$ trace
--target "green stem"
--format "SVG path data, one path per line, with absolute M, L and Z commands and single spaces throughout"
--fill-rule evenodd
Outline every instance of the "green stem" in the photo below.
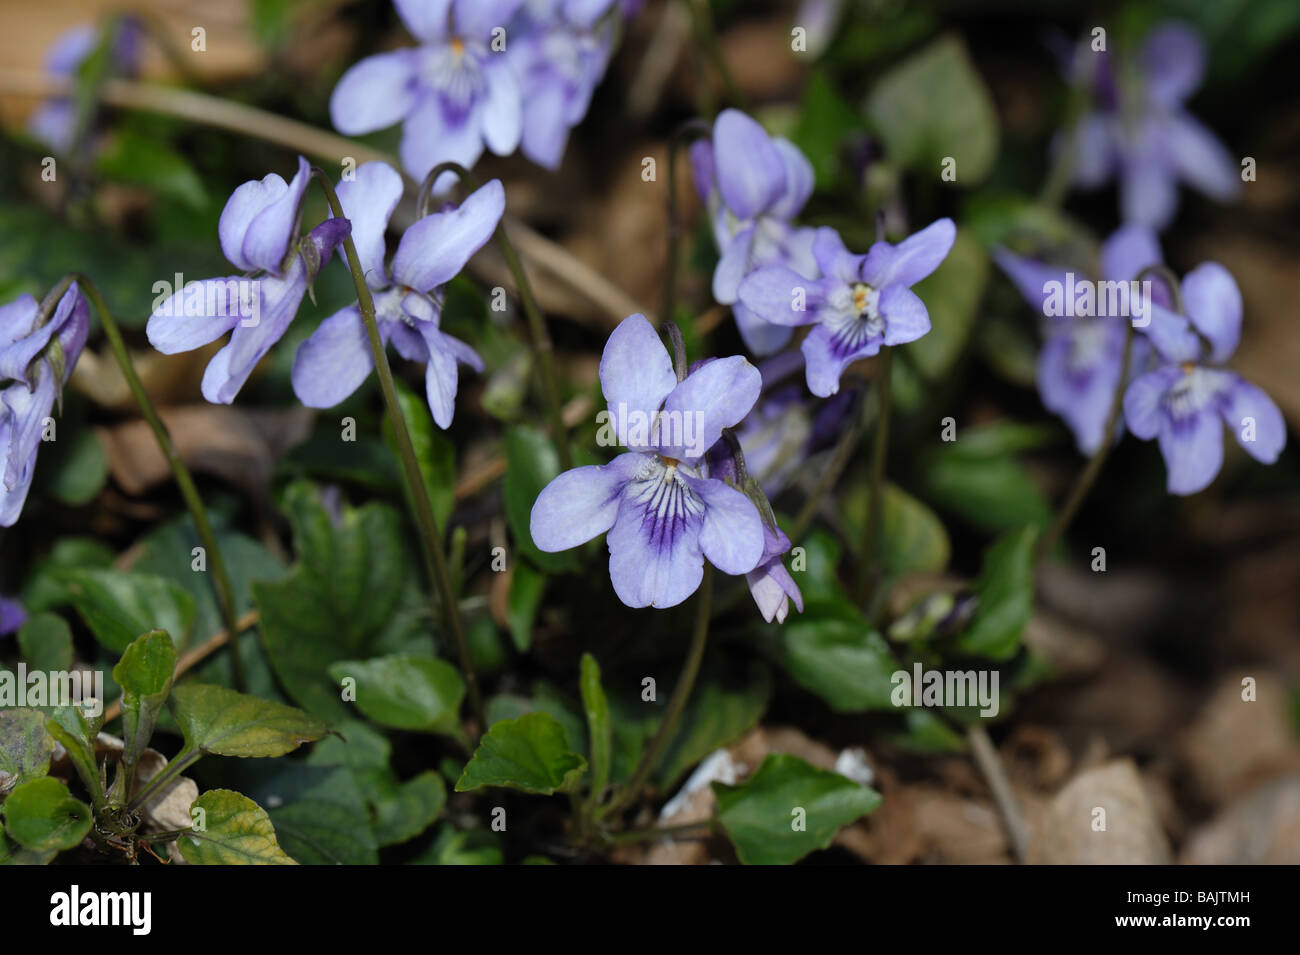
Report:
M 685 0 L 690 9 L 695 27 L 697 41 L 720 75 L 728 97 L 734 106 L 748 113 L 747 100 L 726 63 L 712 19 L 712 14 L 707 0 Z
M 1086 42 L 1080 42 L 1076 49 L 1076 55 L 1086 57 L 1084 72 L 1071 87 L 1066 113 L 1068 131 L 1062 140 L 1039 196 L 1039 204 L 1054 209 L 1060 207 L 1068 191 L 1075 171 L 1080 131 L 1080 121 L 1091 98 L 1090 89 L 1095 72 L 1096 56 Z
M 671 738 L 697 679 L 705 651 L 709 626 L 713 584 L 712 566 L 706 562 L 700 587 L 695 628 L 690 646 L 666 713 L 653 739 L 628 782 L 597 815 L 603 816 L 626 807 L 639 795 Z
M 553 438 L 557 446 L 561 470 L 570 470 L 573 465 L 563 414 L 563 407 L 554 364 L 554 351 L 544 318 L 537 303 L 521 261 L 502 221 L 496 227 L 495 238 L 518 291 L 526 318 L 534 351 L 537 356 L 539 372 Z M 454 162 L 443 162 L 432 169 L 421 184 L 417 198 L 417 214 L 422 218 L 427 215 L 433 186 L 444 173 L 453 172 L 470 191 L 480 188 L 477 179 L 463 166 Z
M 176 756 L 133 797 L 126 808 L 130 811 L 145 805 L 155 794 L 163 789 L 183 772 L 199 760 L 204 754 L 200 749 L 186 749 Z
M 100 291 L 89 278 L 81 274 L 72 274 L 65 277 L 55 289 L 65 289 L 75 281 L 97 312 L 114 356 L 134 398 L 172 472 L 211 564 L 213 584 L 230 639 L 233 680 L 236 688 L 242 692 L 246 691 L 246 677 L 238 641 L 240 631 L 234 593 L 225 562 L 201 498 L 191 476 L 134 368 L 119 329 Z
M 869 404 L 864 395 L 858 399 L 861 404 L 858 414 L 844 429 L 837 443 L 831 452 L 829 461 L 822 470 L 814 487 L 794 521 L 789 536 L 792 541 L 797 543 L 808 530 L 825 495 L 833 488 L 851 459 L 866 425 Z
M 366 282 L 353 239 L 350 235 L 344 239 L 345 254 L 358 297 L 358 303 L 367 334 L 386 409 L 392 424 L 412 506 L 419 526 L 421 546 L 427 572 L 440 593 L 442 617 L 455 639 L 472 711 L 482 732 L 487 725 L 475 669 L 460 615 L 456 594 L 443 550 L 443 540 L 398 398 L 383 342 L 377 325 L 373 298 Z M 313 166 L 312 174 L 322 187 L 334 217 L 344 218 L 343 210 L 332 182 L 323 170 Z
M 1131 321 L 1126 321 L 1125 337 L 1119 377 L 1102 434 L 1102 441 L 1079 475 L 1057 517 L 1037 544 L 1036 560 L 1040 560 L 1051 552 L 1070 524 L 1100 473 L 1115 443 L 1114 434 L 1121 410 L 1127 381 L 1132 346 L 1133 328 Z
M 873 593 L 880 574 L 884 478 L 888 448 L 892 385 L 892 349 L 886 347 L 881 351 L 876 388 L 878 402 L 874 450 L 870 480 L 868 510 L 864 531 L 861 560 L 859 564 L 858 595 L 865 608 L 873 602 Z
M 608 845 L 621 845 L 672 838 L 683 835 L 699 837 L 712 834 L 717 828 L 716 822 L 710 818 L 694 822 L 671 826 L 630 830 L 604 836 L 603 841 Z

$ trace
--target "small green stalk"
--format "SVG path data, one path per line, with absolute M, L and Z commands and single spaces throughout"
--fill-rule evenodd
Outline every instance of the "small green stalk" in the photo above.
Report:
M 443 541 L 408 429 L 401 409 L 384 345 L 376 321 L 373 297 L 367 284 L 353 239 L 349 234 L 344 241 L 345 255 L 353 280 L 383 398 L 395 435 L 411 502 L 416 516 L 426 569 L 440 594 L 442 616 L 455 639 L 472 711 L 482 732 L 487 725 L 476 673 L 459 610 L 456 593 L 443 549 Z M 345 219 L 340 201 L 328 175 L 318 167 L 313 167 L 312 175 L 321 185 L 334 216 Z
M 233 589 L 224 560 L 205 508 L 189 471 L 184 463 L 135 370 L 117 324 L 97 286 L 85 275 L 75 273 L 64 277 L 45 300 L 56 304 L 74 281 L 97 312 L 116 361 L 142 414 L 152 431 L 163 456 L 168 463 L 211 563 L 213 584 L 230 639 L 231 662 L 235 687 L 242 692 L 246 690 L 246 677 L 238 641 L 240 631 Z

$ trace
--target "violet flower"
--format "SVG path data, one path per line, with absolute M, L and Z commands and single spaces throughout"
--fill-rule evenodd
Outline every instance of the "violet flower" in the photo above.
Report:
M 620 30 L 622 13 L 618 0 L 526 0 L 516 27 L 512 28 L 508 56 L 518 77 L 523 97 L 523 123 L 520 149 L 529 159 L 553 171 L 559 167 L 571 130 L 586 116 L 595 89 L 605 74 Z
M 490 181 L 464 200 L 460 207 L 426 216 L 407 228 L 388 268 L 385 264 L 385 235 L 389 220 L 404 191 L 401 174 L 383 162 L 369 162 L 356 169 L 356 179 L 340 183 L 337 190 L 344 213 L 350 221 L 358 257 L 374 299 L 376 323 L 385 346 L 391 342 L 402 357 L 426 365 L 426 391 L 433 418 L 441 429 L 451 426 L 458 383 L 458 360 L 481 372 L 484 364 L 468 345 L 440 331 L 439 287 L 459 273 L 470 257 L 490 239 L 504 211 L 504 189 L 498 180 Z M 358 303 L 353 303 L 327 318 L 299 348 L 291 371 L 295 394 L 308 407 L 325 408 L 339 403 L 355 391 L 373 370 L 373 358 Z
M 956 230 L 952 220 L 944 217 L 895 246 L 885 241 L 875 242 L 866 255 L 849 254 L 835 229 L 819 228 L 813 241 L 813 253 L 823 278 L 811 281 L 784 265 L 765 266 L 744 277 L 739 286 L 739 300 L 765 321 L 786 326 L 815 325 L 802 343 L 808 387 L 816 396 L 827 397 L 838 392 L 843 369 L 857 360 L 877 354 L 881 347 L 911 343 L 931 330 L 930 320 L 924 302 L 909 288 L 936 270 L 955 242 Z
M 629 435 L 628 450 L 606 465 L 575 468 L 558 476 L 543 489 L 533 506 L 529 529 L 538 548 L 550 552 L 573 548 L 607 531 L 610 578 L 618 596 L 628 607 L 672 607 L 682 602 L 699 587 L 705 559 L 726 574 L 739 575 L 753 571 L 764 555 L 763 521 L 749 497 L 720 480 L 705 475 L 704 453 L 720 439 L 722 430 L 739 422 L 756 402 L 760 387 L 760 373 L 740 355 L 705 362 L 679 382 L 668 353 L 651 324 L 638 313 L 622 321 L 607 341 L 599 371 L 611 423 Z
M 28 121 L 28 132 L 58 153 L 67 153 L 73 148 L 76 135 L 77 107 L 72 98 L 56 98 L 44 102 L 34 110 Z M 73 26 L 59 35 L 47 51 L 44 62 L 45 71 L 51 75 L 71 77 L 76 75 L 85 61 L 94 53 L 101 36 L 101 31 L 89 23 Z M 134 17 L 126 16 L 119 19 L 111 49 L 113 71 L 120 75 L 131 77 L 138 71 L 142 26 Z
M 15 632 L 20 629 L 25 622 L 28 615 L 25 609 L 18 601 L 0 596 L 0 636 L 4 636 Z
M 1167 486 L 1171 494 L 1190 495 L 1207 487 L 1221 468 L 1223 456 L 1223 428 L 1225 423 L 1245 451 L 1263 463 L 1274 463 L 1286 443 L 1286 426 L 1279 408 L 1261 389 L 1220 366 L 1235 350 L 1240 338 L 1243 307 L 1240 292 L 1231 274 L 1220 264 L 1208 261 L 1189 272 L 1181 283 L 1186 315 L 1178 315 L 1156 304 L 1150 334 L 1162 358 L 1169 362 L 1134 379 L 1124 397 L 1124 413 L 1129 429 L 1142 440 L 1157 438 L 1168 469 Z
M 400 152 L 403 165 L 412 177 L 421 181 L 439 162 L 454 161 L 470 169 L 486 147 L 500 156 L 516 150 L 523 132 L 523 97 L 517 75 L 508 61 L 509 33 L 502 31 L 525 0 L 393 0 L 402 21 L 421 45 L 373 55 L 350 67 L 331 94 L 331 118 L 337 130 L 350 136 L 372 132 L 402 122 L 403 130 Z M 441 177 L 450 183 L 454 176 Z
M 1203 41 L 1190 26 L 1172 21 L 1155 28 L 1132 59 L 1132 69 L 1117 68 L 1107 53 L 1078 52 L 1071 71 L 1077 78 L 1086 65 L 1079 57 L 1098 57 L 1092 80 L 1098 108 L 1082 117 L 1070 147 L 1075 151 L 1074 181 L 1079 187 L 1094 188 L 1113 178 L 1118 179 L 1123 220 L 1163 229 L 1177 212 L 1179 181 L 1214 199 L 1227 202 L 1238 195 L 1241 185 L 1238 163 L 1218 139 L 1182 105 L 1203 81 L 1206 57 Z
M 40 325 L 40 305 L 28 294 L 0 307 L 0 382 L 9 382 L 0 392 L 0 464 L 4 469 L 0 482 L 0 527 L 16 524 L 31 486 L 44 426 L 85 345 L 89 330 L 89 309 L 75 282 L 55 306 L 52 317 Z
M 715 121 L 712 139 L 696 141 L 689 149 L 697 191 L 706 206 L 720 255 L 713 277 L 713 296 L 721 304 L 731 306 L 746 347 L 758 355 L 768 355 L 783 348 L 793 334 L 787 323 L 773 323 L 755 312 L 739 295 L 741 279 L 759 267 L 781 265 L 811 279 L 818 277 L 818 264 L 812 252 L 814 230 L 791 225 L 813 191 L 814 172 L 807 158 L 788 140 L 770 137 L 756 121 L 736 109 L 723 110 Z
M 317 226 L 301 243 L 294 240 L 300 207 L 311 176 L 307 161 L 299 156 L 297 173 L 289 184 L 276 173 L 240 185 L 230 196 L 219 221 L 220 242 L 227 259 L 246 275 L 221 277 L 190 283 L 157 300 L 145 330 L 152 345 L 165 354 L 183 353 L 210 343 L 233 329 L 230 342 L 211 359 L 202 381 L 202 393 L 209 402 L 231 404 L 258 363 L 287 330 L 316 274 L 348 232 L 348 220 L 329 219 Z
M 1089 456 L 1101 446 L 1105 426 L 1119 383 L 1125 337 L 1124 316 L 1049 317 L 1046 308 L 1050 283 L 1059 283 L 1058 288 L 1068 288 L 1071 273 L 1066 268 L 1025 258 L 998 247 L 992 256 L 1014 283 L 1030 306 L 1044 318 L 1045 340 L 1037 362 L 1037 384 L 1044 406 L 1062 418 L 1071 430 L 1081 453 Z M 1164 263 L 1156 233 L 1144 226 L 1122 226 L 1104 242 L 1100 252 L 1101 281 L 1131 283 L 1145 267 Z M 1131 344 L 1128 377 L 1130 382 L 1148 367 L 1153 350 L 1144 333 L 1150 325 L 1134 326 L 1139 329 Z M 1153 303 L 1167 305 L 1171 300 L 1163 281 L 1152 280 L 1151 293 Z M 1077 284 L 1094 281 L 1090 273 L 1075 272 Z M 1116 423 L 1115 439 L 1123 433 L 1122 419 Z

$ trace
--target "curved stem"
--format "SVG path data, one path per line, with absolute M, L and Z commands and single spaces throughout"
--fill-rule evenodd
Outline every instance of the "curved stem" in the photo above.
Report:
M 869 607 L 873 600 L 873 591 L 880 575 L 884 477 L 888 448 L 892 385 L 892 349 L 886 347 L 881 351 L 876 390 L 878 396 L 875 440 L 869 491 L 868 512 L 865 524 L 858 580 L 858 596 L 864 607 Z
M 680 226 L 677 210 L 677 155 L 681 146 L 699 138 L 709 137 L 712 133 L 712 126 L 700 118 L 694 118 L 678 126 L 671 135 L 668 144 L 667 169 L 667 256 L 660 314 L 660 324 L 672 322 L 674 315 L 680 239 Z
M 246 677 L 238 641 L 240 629 L 234 593 L 225 562 L 201 498 L 191 476 L 134 368 L 119 329 L 102 295 L 95 284 L 85 275 L 74 273 L 64 278 L 56 288 L 66 290 L 74 281 L 92 305 L 99 317 L 115 359 L 143 416 L 151 429 L 161 452 L 169 465 L 211 564 L 213 585 L 230 640 L 233 682 L 241 692 L 246 691 Z
M 540 377 L 552 433 L 559 455 L 561 470 L 568 471 L 573 465 L 563 415 L 563 408 L 554 366 L 553 347 L 546 325 L 519 257 L 502 221 L 496 226 L 495 237 L 514 281 L 524 310 L 534 351 L 537 356 Z M 417 197 L 417 215 L 422 218 L 427 214 L 433 186 L 444 173 L 454 173 L 467 188 L 473 191 L 479 188 L 478 180 L 459 163 L 445 162 L 434 167 L 421 184 Z
M 597 811 L 597 817 L 618 811 L 631 803 L 640 793 L 671 738 L 696 682 L 706 647 L 710 618 L 713 581 L 712 566 L 705 561 L 697 608 L 697 616 L 692 640 L 681 672 L 664 717 L 651 743 L 644 753 L 631 778 L 606 806 Z
M 1036 560 L 1040 560 L 1050 552 L 1065 532 L 1099 475 L 1115 443 L 1114 434 L 1122 407 L 1124 393 L 1126 388 L 1132 347 L 1133 329 L 1131 321 L 1126 321 L 1126 329 L 1119 377 L 1105 424 L 1100 444 L 1078 477 L 1059 513 L 1048 530 L 1038 542 Z
M 481 730 L 486 729 L 486 721 L 475 669 L 460 615 L 455 591 L 443 550 L 443 540 L 397 395 L 392 374 L 376 321 L 374 303 L 352 238 L 349 234 L 344 241 L 345 254 L 358 297 L 358 301 L 387 412 L 392 423 L 411 503 L 419 526 L 421 547 L 428 573 L 440 594 L 442 617 L 454 636 L 472 710 Z M 344 218 L 342 207 L 332 182 L 323 170 L 314 166 L 311 173 L 321 186 L 334 216 Z

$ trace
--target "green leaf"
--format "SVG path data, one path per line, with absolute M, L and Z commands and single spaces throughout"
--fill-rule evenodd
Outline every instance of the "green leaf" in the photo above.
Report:
M 95 741 L 99 728 L 98 719 L 94 725 L 88 723 L 81 709 L 74 706 L 59 706 L 50 711 L 46 720 L 46 729 L 52 737 L 66 749 L 75 769 L 97 806 L 101 804 L 103 797 L 99 766 L 96 758 Z
M 263 642 L 277 676 L 294 700 L 313 713 L 337 722 L 353 716 L 330 678 L 327 667 L 335 661 L 371 657 L 390 626 L 396 623 L 410 567 L 400 534 L 400 520 L 394 508 L 378 503 L 344 511 L 340 526 L 335 527 L 312 485 L 302 482 L 289 487 L 284 499 L 294 530 L 299 562 L 283 580 L 253 584 L 253 593 L 260 612 Z
M 275 829 L 267 813 L 251 799 L 233 791 L 217 789 L 203 793 L 192 805 L 191 812 L 202 809 L 203 830 L 194 829 L 178 838 L 177 846 L 183 858 L 192 865 L 290 865 L 297 864 L 281 848 L 277 841 Z
M 454 446 L 448 437 L 435 426 L 425 396 L 419 396 L 401 380 L 395 380 L 398 402 L 407 426 L 420 470 L 439 527 L 445 529 L 455 503 L 456 466 Z M 386 417 L 384 427 L 385 439 L 393 453 L 397 454 L 396 437 L 392 429 L 392 423 Z
M 966 740 L 937 715 L 924 709 L 910 708 L 905 711 L 905 731 L 890 735 L 890 741 L 901 749 L 914 753 L 929 755 L 956 753 L 966 750 Z
M 67 671 L 71 669 L 72 657 L 72 638 L 70 628 L 63 618 L 55 614 L 43 612 L 34 614 L 25 621 L 16 636 L 23 660 L 27 663 L 29 670 L 52 671 Z
M 572 791 L 587 766 L 586 759 L 570 750 L 567 735 L 560 723 L 547 714 L 538 712 L 495 723 L 481 741 L 455 787 L 456 792 L 470 791 L 486 786 L 495 786 L 548 795 L 558 791 Z
M 86 837 L 93 822 L 90 807 L 73 797 L 62 781 L 46 776 L 25 782 L 14 788 L 4 802 L 5 826 L 8 835 L 26 849 L 37 852 L 60 851 L 75 847 Z
M 659 790 L 669 790 L 689 770 L 712 752 L 737 740 L 758 723 L 771 695 L 771 678 L 767 666 L 755 663 L 738 676 L 724 675 L 715 666 L 700 683 L 683 713 L 679 728 L 666 748 L 653 778 Z
M 550 439 L 541 432 L 527 426 L 518 426 L 508 431 L 505 440 L 506 468 L 504 482 L 504 493 L 507 518 L 517 550 L 542 571 L 555 572 L 572 568 L 576 562 L 571 552 L 549 553 L 539 550 L 532 540 L 530 526 L 532 506 L 543 488 L 560 473 L 559 455 Z
M 46 775 L 54 747 L 54 741 L 46 731 L 44 715 L 38 710 L 29 708 L 0 709 L 0 795 L 15 786 Z
M 67 570 L 64 576 L 74 606 L 95 637 L 107 648 L 120 653 L 141 634 L 160 629 L 179 635 L 179 639 L 187 641 L 195 614 L 194 599 L 176 584 L 155 575 L 111 570 Z
M 823 698 L 834 711 L 850 713 L 892 708 L 890 676 L 898 667 L 884 638 L 869 626 L 858 610 L 845 600 L 806 602 L 804 614 L 790 617 L 779 631 L 780 640 L 779 659 L 797 683 Z
M 177 200 L 192 208 L 202 209 L 208 201 L 201 179 L 185 158 L 155 138 L 148 138 L 130 129 L 118 129 L 112 133 L 96 156 L 96 164 L 100 173 L 106 178 L 133 185 L 147 186 L 160 194 Z
M 272 775 L 253 792 L 271 807 L 268 813 L 282 848 L 297 862 L 310 865 L 378 865 L 378 846 L 369 808 L 360 783 L 350 771 L 342 767 L 325 768 L 294 765 Z
M 817 768 L 790 754 L 770 754 L 751 777 L 736 787 L 713 782 L 717 800 L 717 817 L 735 846 L 740 861 L 745 864 L 777 865 L 792 864 L 814 850 L 826 848 L 840 828 L 875 810 L 882 800 L 878 793 L 839 774 Z
M 936 271 L 915 286 L 914 291 L 926 305 L 932 327 L 930 333 L 902 347 L 903 354 L 922 376 L 930 382 L 940 382 L 952 370 L 968 341 L 977 316 L 990 270 L 990 257 L 971 232 L 962 227 L 957 232 L 953 247 Z
M 939 177 L 945 156 L 956 159 L 956 183 L 963 186 L 977 184 L 990 173 L 1000 145 L 997 115 L 989 90 L 972 63 L 964 43 L 957 35 L 943 36 L 894 67 L 875 84 L 866 104 L 867 116 L 874 123 L 892 159 L 932 177 Z
M 170 691 L 178 656 L 167 631 L 155 630 L 140 637 L 129 646 L 111 673 L 122 690 L 122 715 L 125 746 L 121 760 L 129 766 L 134 766 L 148 745 L 159 713 Z
M 65 537 L 55 543 L 48 554 L 38 562 L 25 582 L 21 595 L 21 603 L 33 614 L 68 604 L 71 600 L 64 574 L 67 568 L 96 569 L 111 567 L 115 555 L 112 550 L 98 540 L 91 538 Z
M 512 641 L 519 652 L 526 652 L 531 645 L 533 625 L 546 585 L 546 576 L 536 570 L 524 560 L 516 560 L 513 566 L 507 601 L 506 615 Z
M 581 659 L 580 689 L 587 721 L 592 774 L 589 788 L 594 798 L 599 798 L 609 781 L 612 762 L 612 727 L 608 702 L 602 686 L 599 664 L 591 654 L 585 652 Z
M 369 718 L 382 725 L 397 729 L 433 732 L 460 738 L 459 711 L 465 692 L 465 686 L 457 668 L 442 660 L 406 654 L 401 654 L 367 660 L 339 661 L 328 666 L 330 674 L 337 684 L 348 678 L 355 680 L 356 706 Z
M 49 460 L 41 460 L 51 472 L 51 478 L 41 486 L 60 503 L 73 507 L 85 505 L 97 496 L 106 482 L 108 474 L 107 456 L 93 431 L 86 427 L 76 431 L 70 440 L 55 441 Z
M 410 864 L 417 865 L 501 865 L 505 859 L 497 834 L 484 829 L 458 831 L 448 825 L 442 827 L 430 848 Z
M 1033 610 L 1035 549 L 1039 528 L 1031 525 L 1005 534 L 986 551 L 981 574 L 973 587 L 979 601 L 969 628 L 957 639 L 957 646 L 963 651 L 999 660 L 1009 659 L 1019 650 L 1021 636 Z
M 919 471 L 919 490 L 933 503 L 959 515 L 979 529 L 996 533 L 1028 524 L 1047 525 L 1051 519 L 1051 507 L 1041 490 L 1015 455 L 1017 451 L 1040 446 L 1050 431 L 1005 423 L 968 429 L 958 433 L 955 440 L 924 456 Z
M 886 484 L 884 492 L 882 537 L 884 565 L 892 575 L 913 572 L 939 573 L 947 566 L 950 555 L 949 537 L 941 521 L 926 505 L 892 484 Z M 851 487 L 844 502 L 845 516 L 860 529 L 865 523 L 870 499 L 870 490 L 864 481 Z M 862 534 L 852 534 L 851 541 L 860 542 Z
M 856 111 L 843 99 L 830 80 L 825 70 L 817 69 L 810 76 L 806 85 L 798 124 L 791 138 L 813 165 L 817 188 L 826 189 L 834 183 L 842 168 L 840 149 L 845 137 L 861 129 L 863 124 Z
M 280 756 L 295 749 L 304 742 L 320 739 L 329 730 L 324 722 L 302 711 L 282 704 L 245 695 L 223 687 L 190 683 L 177 687 L 172 691 L 169 704 L 185 738 L 186 749 L 227 756 L 250 757 Z

